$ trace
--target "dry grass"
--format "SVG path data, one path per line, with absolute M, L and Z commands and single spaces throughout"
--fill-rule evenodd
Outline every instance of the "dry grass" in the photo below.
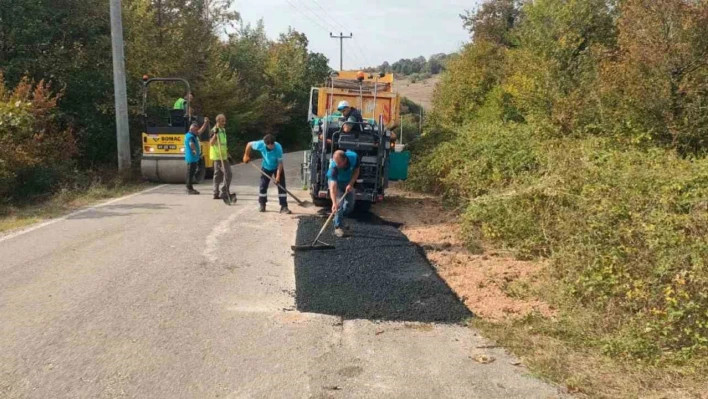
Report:
M 477 317 L 471 322 L 471 326 L 480 330 L 487 337 L 521 358 L 530 371 L 540 378 L 565 386 L 578 397 L 603 398 L 665 398 L 680 399 L 687 398 L 708 399 L 708 363 L 694 363 L 690 366 L 666 366 L 658 367 L 613 358 L 604 354 L 600 344 L 588 340 L 588 329 L 603 330 L 603 315 L 580 309 L 560 312 L 549 305 L 563 299 L 553 298 L 552 279 L 546 272 L 546 263 L 515 260 L 510 254 L 499 252 L 483 244 L 477 253 L 472 253 L 464 247 L 459 239 L 459 226 L 456 214 L 445 209 L 439 199 L 431 196 L 407 192 L 392 187 L 385 202 L 373 208 L 383 218 L 403 224 L 401 230 L 412 241 L 422 246 L 439 274 Z
M 434 75 L 432 78 L 412 83 L 407 79 L 394 80 L 394 89 L 403 96 L 422 106 L 426 110 L 432 109 L 432 99 L 434 90 L 439 80 L 439 75 Z
M 95 184 L 85 190 L 78 191 L 70 190 L 64 190 L 42 201 L 38 201 L 24 205 L 8 205 L 0 206 L 0 233 L 6 232 L 65 215 L 82 208 L 89 206 L 106 199 L 118 197 L 145 189 L 151 185 L 147 183 L 137 182 L 106 185 L 104 184 Z
M 704 366 L 694 368 L 678 367 L 657 367 L 616 359 L 603 355 L 598 349 L 588 346 L 582 339 L 582 331 L 568 331 L 569 324 L 573 330 L 583 327 L 576 320 L 555 321 L 533 316 L 527 320 L 512 322 L 497 322 L 480 319 L 475 320 L 471 325 L 481 330 L 484 335 L 495 340 L 500 346 L 505 347 L 520 358 L 525 365 L 538 377 L 566 386 L 569 391 L 579 397 L 602 398 L 670 398 L 674 399 L 693 398 L 703 399 L 708 398 L 708 383 L 705 378 L 708 367 Z M 582 315 L 574 315 L 577 319 L 582 319 Z

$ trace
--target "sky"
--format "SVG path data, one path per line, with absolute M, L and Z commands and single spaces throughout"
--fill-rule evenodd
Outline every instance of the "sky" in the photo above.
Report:
M 255 26 L 259 19 L 263 19 L 268 38 L 275 39 L 290 27 L 307 35 L 311 51 L 322 53 L 330 59 L 330 68 L 339 69 L 340 39 L 329 38 L 330 33 L 337 35 L 342 32 L 346 35 L 353 34 L 353 39 L 344 39 L 344 70 L 351 70 L 369 66 L 377 66 L 386 61 L 392 63 L 402 58 L 428 57 L 433 54 L 455 52 L 470 39 L 468 33 L 462 26 L 462 21 L 459 16 L 467 9 L 474 9 L 479 0 L 435 0 L 421 1 L 416 5 L 410 0 L 236 0 L 234 7 L 241 15 L 242 20 Z

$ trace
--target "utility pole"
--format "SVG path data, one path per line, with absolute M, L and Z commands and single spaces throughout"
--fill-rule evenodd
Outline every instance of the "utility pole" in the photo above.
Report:
M 330 37 L 333 38 L 340 39 L 340 71 L 343 71 L 343 41 L 344 39 L 348 39 L 353 37 L 352 33 L 351 32 L 349 36 L 344 36 L 341 31 L 339 36 L 333 36 L 331 32 L 330 33 Z
M 404 125 L 403 114 L 401 113 L 399 113 L 400 122 L 401 124 L 400 128 L 401 136 L 400 140 L 402 145 L 404 144 L 403 140 L 404 134 Z
M 121 8 L 121 0 L 110 0 L 110 13 L 113 67 L 114 83 L 115 107 L 116 115 L 118 166 L 121 171 L 129 169 L 131 164 L 127 101 L 126 78 L 124 56 L 124 47 Z
M 422 117 L 423 113 L 422 112 L 423 108 L 421 105 L 419 108 L 419 136 L 422 136 L 422 121 L 423 121 Z

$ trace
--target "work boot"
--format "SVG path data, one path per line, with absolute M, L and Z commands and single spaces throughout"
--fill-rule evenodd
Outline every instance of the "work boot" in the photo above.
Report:
M 200 192 L 192 188 L 190 189 L 188 189 L 187 192 L 189 195 L 199 195 L 200 193 Z
M 280 213 L 281 214 L 291 214 L 291 212 L 288 208 L 287 206 L 281 206 Z
M 345 235 L 345 231 L 340 227 L 336 227 L 334 231 L 335 236 L 341 238 L 343 238 Z
M 266 205 L 264 204 L 260 204 L 259 207 L 259 212 L 265 212 L 266 210 Z
M 214 194 L 213 197 L 214 200 L 220 200 L 222 199 L 220 195 L 218 194 Z

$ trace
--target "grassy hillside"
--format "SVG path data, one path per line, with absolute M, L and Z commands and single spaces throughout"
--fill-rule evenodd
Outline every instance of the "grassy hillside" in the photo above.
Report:
M 409 78 L 400 78 L 394 81 L 394 89 L 401 94 L 401 96 L 406 97 L 420 105 L 426 110 L 432 109 L 432 99 L 434 90 L 436 85 L 440 80 L 440 75 L 434 75 L 430 78 L 412 83 Z

